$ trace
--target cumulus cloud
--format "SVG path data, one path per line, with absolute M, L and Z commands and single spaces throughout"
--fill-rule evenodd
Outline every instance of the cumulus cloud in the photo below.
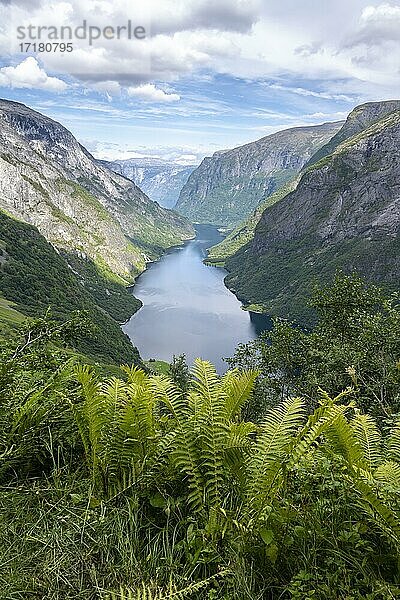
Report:
M 314 94 L 323 100 L 350 102 L 361 95 L 365 98 L 395 94 L 399 69 L 400 9 L 398 1 L 370 0 L 370 6 L 363 0 L 337 0 L 329 5 L 329 10 L 316 7 L 315 0 L 275 0 L 269 3 L 258 0 L 147 0 L 132 7 L 130 0 L 65 0 L 52 4 L 54 10 L 48 11 L 49 1 L 12 0 L 14 35 L 16 24 L 65 25 L 76 27 L 84 20 L 99 27 L 124 25 L 129 17 L 136 24 L 143 24 L 149 32 L 145 40 L 97 40 L 91 47 L 83 40 L 74 40 L 74 51 L 69 54 L 52 53 L 40 55 L 42 68 L 49 72 L 75 76 L 85 87 L 103 92 L 109 99 L 121 96 L 121 88 L 129 88 L 131 96 L 161 103 L 175 102 L 179 99 L 164 89 L 163 84 L 203 73 L 214 73 L 252 80 L 261 79 L 292 84 L 298 97 Z M 0 31 L 0 54 L 8 57 L 12 39 L 2 36 Z M 318 82 L 313 90 L 301 92 L 304 80 Z M 8 19 L 2 18 L 0 5 L 0 22 L 6 23 Z
M 22 88 L 30 88 L 41 89 L 54 92 L 62 92 L 69 86 L 63 81 L 55 77 L 48 76 L 44 69 L 41 68 L 35 58 L 30 56 L 15 67 L 11 66 L 0 68 L 0 85 L 5 87 Z
M 166 103 L 175 102 L 180 100 L 180 96 L 175 93 L 169 93 L 157 87 L 153 84 L 146 84 L 136 87 L 128 87 L 127 91 L 129 96 L 138 98 L 142 100 L 151 102 L 160 103 Z
M 345 44 L 345 48 L 364 44 L 369 47 L 375 45 L 379 46 L 389 41 L 393 41 L 398 42 L 400 37 L 400 6 L 396 6 L 385 3 L 377 6 L 367 6 L 362 12 L 360 21 L 361 25 L 359 31 L 349 37 Z

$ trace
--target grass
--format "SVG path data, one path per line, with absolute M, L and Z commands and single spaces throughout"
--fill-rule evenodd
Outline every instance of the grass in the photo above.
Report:
M 9 324 L 18 325 L 22 323 L 26 318 L 24 315 L 14 308 L 16 304 L 0 296 L 0 322 L 4 321 Z

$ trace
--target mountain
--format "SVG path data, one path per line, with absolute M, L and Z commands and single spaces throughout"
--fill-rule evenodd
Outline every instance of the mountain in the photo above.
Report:
M 242 221 L 263 201 L 283 185 L 292 180 L 318 149 L 327 143 L 340 128 L 343 123 L 326 123 L 322 125 L 294 128 L 278 132 L 234 149 L 216 153 L 211 157 L 205 158 L 200 165 L 191 175 L 181 191 L 176 208 L 179 212 L 195 222 L 208 223 L 230 227 L 234 227 Z
M 66 321 L 76 311 L 84 311 L 93 326 L 92 333 L 82 332 L 73 347 L 96 360 L 119 363 L 140 361 L 138 353 L 120 327 L 141 305 L 126 287 L 145 267 L 148 260 L 157 258 L 164 250 L 193 236 L 192 226 L 185 218 L 154 203 L 132 182 L 98 165 L 89 152 L 59 123 L 19 103 L 0 100 L 0 337 L 7 335 L 28 316 L 42 316 L 49 306 L 56 321 Z
M 297 174 L 296 177 L 285 184 L 259 204 L 249 216 L 232 230 L 221 242 L 209 248 L 206 263 L 213 265 L 224 266 L 227 259 L 236 253 L 245 245 L 253 239 L 256 227 L 265 209 L 282 199 L 282 198 L 295 189 L 300 178 Z
M 126 283 L 132 282 L 135 275 L 145 268 L 146 261 L 158 257 L 165 248 L 178 244 L 193 235 L 193 229 L 186 219 L 171 211 L 166 210 L 150 200 L 135 184 L 99 165 L 85 148 L 81 146 L 71 133 L 57 122 L 19 103 L 0 100 L 0 207 L 12 215 L 34 225 L 56 248 L 69 252 L 77 252 L 93 261 L 99 268 Z
M 157 201 L 162 206 L 168 208 L 174 208 L 176 204 L 181 190 L 190 175 L 196 167 L 194 166 L 184 166 L 165 162 L 157 159 L 145 158 L 130 159 L 110 161 L 98 161 L 98 163 L 131 180 L 143 190 L 153 201 Z
M 301 178 L 301 173 L 294 178 L 260 203 L 248 217 L 226 236 L 223 241 L 209 250 L 207 261 L 211 264 L 225 265 L 226 260 L 252 239 L 257 225 L 265 209 L 281 199 L 295 189 Z M 343 126 L 333 138 L 315 153 L 301 171 L 303 171 L 334 151 L 339 144 L 360 132 L 368 126 L 390 112 L 397 109 L 398 101 L 388 101 L 386 102 L 379 102 L 368 105 L 368 111 L 364 105 L 357 107 L 352 111 Z
M 76 311 L 84 311 L 90 322 L 90 329 L 83 325 L 71 343 L 72 347 L 97 361 L 119 364 L 133 362 L 140 363 L 140 356 L 120 327 L 119 322 L 125 320 L 139 308 L 140 302 L 133 297 L 126 288 L 113 281 L 106 281 L 93 269 L 84 280 L 48 241 L 39 232 L 36 227 L 15 219 L 0 210 L 0 340 L 11 338 L 16 328 L 28 317 L 42 317 L 50 307 L 51 318 L 65 323 Z M 85 269 L 90 269 L 92 265 L 88 262 Z
M 371 280 L 380 281 L 398 289 L 400 282 L 400 161 L 398 150 L 400 142 L 400 101 L 364 104 L 353 111 L 338 134 L 320 153 L 316 160 L 312 159 L 302 175 L 296 189 L 265 209 L 256 227 L 254 237 L 224 263 L 230 272 L 226 279 L 227 285 L 248 304 L 261 305 L 269 314 L 293 317 L 306 321 L 310 316 L 305 309 L 305 298 L 313 281 L 329 279 L 336 270 L 357 271 Z

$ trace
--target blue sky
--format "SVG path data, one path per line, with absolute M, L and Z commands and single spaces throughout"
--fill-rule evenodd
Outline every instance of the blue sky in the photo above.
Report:
M 283 128 L 343 119 L 352 108 L 361 102 L 399 97 L 400 51 L 400 4 L 351 0 L 336 3 L 306 0 L 300 3 L 289 0 L 262 2 L 255 0 L 185 0 L 147 0 L 146 5 L 118 0 L 68 0 L 61 2 L 17 0 L 1 5 L 3 29 L 0 33 L 0 96 L 22 102 L 60 121 L 96 155 L 105 158 L 123 158 L 137 155 L 154 156 L 185 163 L 195 162 L 217 150 L 243 144 Z M 130 16 L 135 5 L 136 22 L 144 22 L 149 33 L 145 41 L 98 41 L 90 47 L 83 41 L 74 40 L 74 51 L 69 55 L 19 52 L 14 32 L 17 24 L 44 23 L 63 24 L 79 25 L 83 19 L 94 19 L 101 27 L 122 23 Z

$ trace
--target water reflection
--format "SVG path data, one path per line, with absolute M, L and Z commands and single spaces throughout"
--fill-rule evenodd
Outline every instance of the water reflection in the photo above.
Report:
M 134 294 L 143 302 L 143 306 L 123 328 L 137 347 L 143 359 L 156 358 L 170 362 L 174 354 L 186 354 L 189 365 L 199 356 L 212 362 L 220 373 L 224 372 L 227 366 L 222 357 L 232 356 L 237 344 L 253 339 L 268 326 L 268 319 L 261 315 L 251 314 L 241 309 L 241 304 L 236 298 L 224 285 L 223 281 L 226 271 L 222 269 L 204 265 L 203 261 L 207 248 L 219 242 L 223 238 L 214 226 L 197 226 L 197 237 L 183 247 L 170 251 L 141 275 L 134 288 Z

